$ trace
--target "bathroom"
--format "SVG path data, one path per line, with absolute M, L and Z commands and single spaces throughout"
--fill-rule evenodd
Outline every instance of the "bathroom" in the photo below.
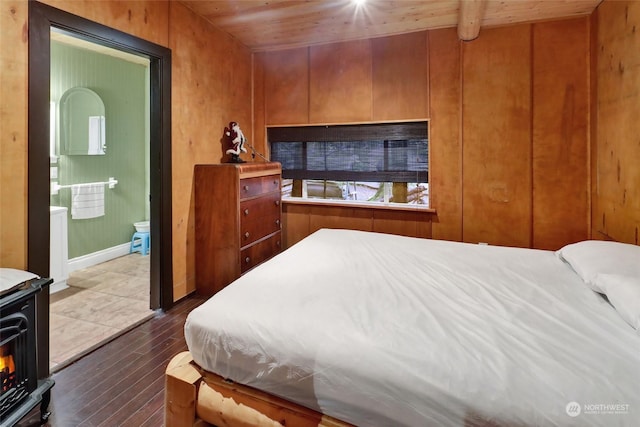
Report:
M 51 176 L 51 275 L 55 281 L 51 289 L 51 369 L 57 370 L 124 330 L 146 319 L 153 313 L 149 308 L 149 261 L 148 250 L 139 249 L 129 256 L 135 223 L 150 220 L 149 145 L 149 61 L 145 58 L 103 47 L 52 30 L 51 37 Z M 78 202 L 72 203 L 72 194 L 78 191 L 74 184 L 105 182 L 97 196 L 97 207 L 82 215 Z M 88 95 L 103 106 L 103 111 L 84 112 L 83 121 L 77 118 L 78 110 L 87 110 L 91 104 L 75 104 L 81 107 L 70 108 L 67 99 Z M 79 139 L 73 132 L 86 136 L 87 126 L 89 134 L 84 147 L 72 141 Z M 77 133 L 78 123 L 84 123 L 84 129 Z M 105 117 L 97 122 L 90 122 L 97 117 Z

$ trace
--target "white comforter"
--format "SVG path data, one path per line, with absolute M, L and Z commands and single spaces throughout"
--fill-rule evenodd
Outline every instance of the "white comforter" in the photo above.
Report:
M 571 268 L 549 251 L 485 246 L 354 231 L 322 229 L 239 279 L 189 314 L 185 327 L 186 342 L 195 361 L 206 369 L 237 382 L 258 388 L 360 426 L 457 426 L 487 420 L 499 425 L 640 426 L 640 335 L 623 320 L 607 301 L 587 287 Z

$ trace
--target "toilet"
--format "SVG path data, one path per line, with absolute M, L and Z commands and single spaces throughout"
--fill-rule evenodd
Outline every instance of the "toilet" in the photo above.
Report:
M 136 232 L 150 232 L 150 221 L 142 221 L 140 222 L 133 223 L 136 230 Z
M 150 221 L 134 222 L 134 226 L 136 230 L 132 237 L 130 247 L 130 252 L 128 253 L 140 252 L 143 256 L 147 255 L 150 249 Z

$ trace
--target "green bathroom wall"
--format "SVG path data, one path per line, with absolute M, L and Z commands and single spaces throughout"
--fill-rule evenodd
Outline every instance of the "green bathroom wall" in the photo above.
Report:
M 88 219 L 72 219 L 71 214 L 71 189 L 59 189 L 59 195 L 51 195 L 51 205 L 68 207 L 68 255 L 70 259 L 93 253 L 129 242 L 134 231 L 133 223 L 148 219 L 149 178 L 148 167 L 149 144 L 148 139 L 148 67 L 144 65 L 74 46 L 52 41 L 51 48 L 51 100 L 57 104 L 66 90 L 73 87 L 86 87 L 97 93 L 104 102 L 106 122 L 106 155 L 60 155 L 60 134 L 58 130 L 56 145 L 57 162 L 50 165 L 59 169 L 57 182 L 61 185 L 105 181 L 111 176 L 119 181 L 113 190 L 105 187 L 105 216 Z

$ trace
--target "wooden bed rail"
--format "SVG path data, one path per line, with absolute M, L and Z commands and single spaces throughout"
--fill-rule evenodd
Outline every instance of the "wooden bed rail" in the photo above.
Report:
M 165 427 L 205 426 L 212 424 L 218 427 L 282 427 L 286 426 L 305 427 L 352 427 L 352 425 L 253 388 L 226 381 L 220 376 L 205 371 L 194 362 L 189 352 L 181 352 L 170 361 L 166 370 L 165 387 Z

